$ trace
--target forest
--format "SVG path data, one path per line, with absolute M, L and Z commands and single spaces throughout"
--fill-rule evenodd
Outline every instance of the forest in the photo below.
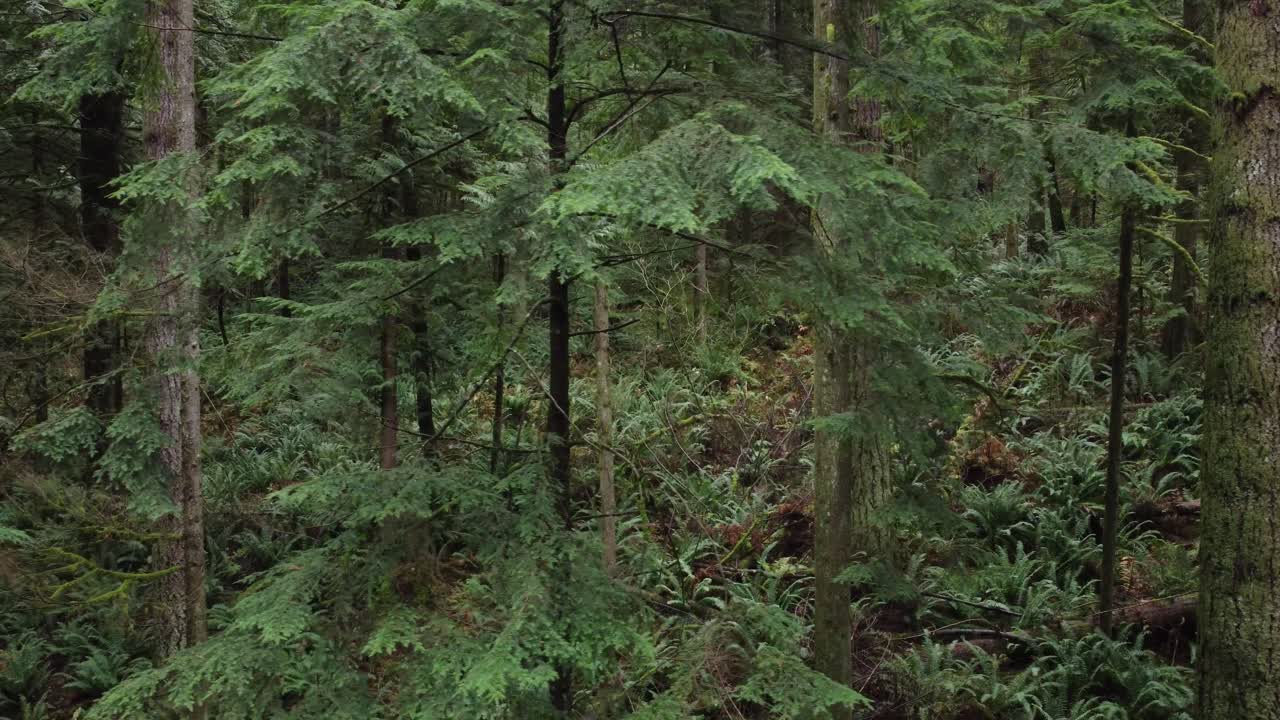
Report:
M 680 720 L 1280 720 L 1280 2 L 1259 0 L 9 0 L 0 22 L 0 720 Z

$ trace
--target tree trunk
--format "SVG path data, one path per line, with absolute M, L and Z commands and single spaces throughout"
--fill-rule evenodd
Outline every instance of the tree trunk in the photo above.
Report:
M 80 156 L 77 163 L 77 175 L 81 196 L 80 215 L 82 232 L 86 242 L 99 256 L 94 259 L 104 264 L 119 250 L 117 214 L 119 203 L 111 194 L 110 183 L 119 176 L 123 138 L 124 97 L 117 92 L 98 95 L 84 95 L 79 100 L 80 134 Z M 113 321 L 102 321 L 89 329 L 83 356 L 83 373 L 85 382 L 90 384 L 87 398 L 88 406 L 101 415 L 109 415 L 119 411 L 122 404 L 122 385 L 120 377 L 113 375 L 120 342 L 120 325 Z M 104 277 L 109 273 L 109 268 L 104 267 Z
M 287 301 L 291 300 L 290 274 L 290 262 L 287 257 L 280 260 L 277 267 L 277 295 L 279 299 Z M 280 312 L 281 316 L 286 317 L 291 317 L 292 313 L 288 307 L 283 307 Z
M 599 487 L 604 567 L 611 574 L 616 566 L 617 547 L 616 526 L 616 496 L 614 482 L 613 427 L 610 368 L 609 307 L 607 286 L 603 279 L 598 279 L 595 286 L 594 321 L 597 374 L 597 413 L 599 449 Z
M 569 279 L 560 268 L 553 268 L 548 279 L 549 327 L 549 396 L 547 427 L 550 460 L 549 479 L 557 493 L 557 506 L 565 533 L 573 530 L 571 493 L 570 338 L 570 320 Z M 568 155 L 567 140 L 568 123 L 564 77 L 564 0 L 550 0 L 548 8 L 547 115 L 549 161 L 552 173 L 558 174 L 564 171 Z M 549 688 L 553 708 L 566 717 L 571 716 L 573 705 L 572 668 L 561 660 Z M 570 600 L 567 595 L 571 569 L 568 556 L 557 559 L 556 597 L 557 615 Z
M 505 357 L 499 359 L 494 378 L 494 405 L 491 435 L 490 474 L 496 474 L 502 466 L 503 458 L 503 433 L 505 422 Z M 501 292 L 506 273 L 506 258 L 501 252 L 494 257 L 494 274 L 497 291 Z M 505 323 L 506 308 L 500 304 L 497 313 L 497 325 L 498 337 L 502 336 Z
M 178 568 L 158 581 L 158 649 L 161 657 L 167 657 L 206 638 L 205 573 L 200 455 L 201 445 L 201 392 L 196 364 L 199 358 L 198 291 L 188 277 L 165 283 L 160 290 L 158 314 L 148 329 L 147 348 L 158 367 L 157 398 L 161 427 L 171 442 L 160 454 L 169 476 L 169 493 L 176 511 L 164 521 L 163 529 L 174 537 L 158 542 L 155 561 L 160 568 Z M 161 0 L 148 4 L 147 25 L 155 34 L 158 66 L 163 76 L 144 115 L 144 142 L 149 160 L 158 161 L 173 155 L 195 152 L 195 64 L 193 35 L 194 15 L 192 0 Z M 192 265 L 196 243 L 188 214 L 182 208 L 174 220 L 175 236 L 157 251 L 153 268 L 157 279 L 172 279 Z
M 1034 256 L 1043 256 L 1048 253 L 1049 245 L 1045 219 L 1046 200 L 1046 185 L 1044 177 L 1038 177 L 1034 183 L 1027 223 L 1027 254 Z M 1031 95 L 1042 96 L 1046 93 L 1046 75 L 1048 63 L 1043 49 L 1035 49 L 1028 56 L 1028 71 L 1030 75 Z M 1044 101 L 1040 99 L 1030 108 L 1030 118 L 1034 121 L 1038 119 L 1042 113 Z
M 1119 491 L 1123 453 L 1124 401 L 1129 333 L 1130 295 L 1133 272 L 1133 251 L 1137 208 L 1132 199 L 1126 199 L 1126 204 L 1122 211 L 1119 241 L 1119 270 L 1115 317 L 1115 334 L 1111 365 L 1111 377 L 1104 520 L 1102 573 L 1099 608 L 1101 629 L 1106 635 L 1111 635 L 1116 571 L 1116 550 L 1119 520 Z M 1133 136 L 1133 122 L 1131 118 L 1128 128 L 1128 135 Z
M 427 315 L 430 306 L 429 302 L 411 303 L 411 318 L 410 324 L 414 345 L 411 363 L 411 369 L 414 378 L 415 400 L 415 414 L 423 458 L 430 458 L 435 450 L 429 439 L 436 434 L 432 386 L 433 376 L 433 359 L 430 326 Z M 405 174 L 406 182 L 402 190 L 401 205 L 406 218 L 413 219 L 421 217 L 414 174 L 411 170 Z M 418 247 L 410 247 L 405 250 L 407 260 L 412 263 L 418 263 L 423 255 Z
M 867 423 L 854 438 L 848 431 L 818 428 L 815 433 L 815 668 L 846 687 L 852 683 L 850 588 L 834 579 L 852 562 L 855 552 L 866 551 L 869 560 L 879 560 L 888 545 L 879 515 L 891 491 L 882 435 Z M 867 348 L 870 338 L 855 336 L 819 311 L 815 313 L 814 352 L 815 362 L 814 389 L 815 417 L 822 418 L 869 409 L 871 371 L 875 357 Z M 849 104 L 848 62 L 822 55 L 814 56 L 814 130 L 834 143 L 853 137 L 862 151 L 878 151 L 883 140 L 879 126 L 880 103 L 857 97 Z M 878 49 L 878 32 L 868 21 L 876 10 L 871 0 L 814 0 L 814 31 L 818 42 L 860 46 L 873 55 Z M 838 251 L 849 239 L 815 231 L 815 250 L 821 257 Z M 829 212 L 820 201 L 814 226 L 838 233 L 842 230 L 823 217 Z M 849 708 L 832 708 L 833 716 L 840 719 L 852 717 Z
M 1046 154 L 1049 171 L 1047 190 L 1047 196 L 1051 230 L 1055 236 L 1066 232 L 1067 225 L 1062 202 L 1056 162 L 1052 152 L 1048 150 Z
M 432 457 L 435 448 L 428 440 L 436 434 L 434 414 L 432 384 L 434 371 L 430 327 L 426 314 L 429 303 L 423 302 L 415 305 L 411 311 L 413 319 L 410 323 L 414 344 L 414 350 L 411 368 L 414 376 L 415 398 L 415 413 L 418 433 L 422 436 L 421 441 L 422 454 L 424 458 Z M 407 250 L 406 257 L 412 262 L 418 261 L 421 256 L 420 249 L 411 247 Z M 411 218 L 418 217 L 416 202 L 406 206 L 406 214 Z
M 1217 64 L 1229 90 L 1219 114 L 1222 142 L 1214 154 L 1212 251 L 1202 497 L 1199 717 L 1203 720 L 1274 720 L 1280 717 L 1280 555 L 1280 461 L 1280 240 L 1280 43 L 1275 4 L 1243 0 L 1221 0 L 1217 38 Z

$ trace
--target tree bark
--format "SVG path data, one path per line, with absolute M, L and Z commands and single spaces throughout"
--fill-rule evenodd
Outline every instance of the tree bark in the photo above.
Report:
M 503 458 L 503 432 L 505 424 L 505 358 L 500 358 L 494 375 L 494 405 L 491 435 L 490 474 L 496 474 L 502 466 Z M 498 253 L 494 259 L 494 273 L 496 289 L 501 292 L 506 273 L 506 259 L 504 254 Z M 504 328 L 506 307 L 499 305 L 497 315 L 497 329 L 500 338 Z
M 613 419 L 610 369 L 609 306 L 607 286 L 603 279 L 598 279 L 595 285 L 594 320 L 597 379 L 597 412 L 599 451 L 599 491 L 604 564 L 606 571 L 612 573 L 616 567 L 617 549 L 617 511 L 614 478 L 613 433 Z
M 1274 720 L 1280 717 L 1280 582 L 1280 390 L 1280 131 L 1280 8 L 1261 0 L 1221 0 L 1217 36 L 1217 65 L 1229 91 L 1218 115 L 1221 143 L 1214 154 L 1210 283 L 1202 499 L 1199 700 L 1200 720 Z
M 192 221 L 183 208 L 175 219 L 175 237 L 157 250 L 153 269 L 158 280 L 170 280 L 160 287 L 158 314 L 148 329 L 147 348 L 158 367 L 157 397 L 160 426 L 171 442 L 160 454 L 169 477 L 169 493 L 176 511 L 165 520 L 163 530 L 172 537 L 158 542 L 155 561 L 160 568 L 179 568 L 158 580 L 158 650 L 162 659 L 204 640 L 207 632 L 204 587 L 205 566 L 200 455 L 201 445 L 201 392 L 197 364 L 199 357 L 198 314 L 199 293 L 189 278 L 172 279 L 193 265 L 196 243 Z M 162 74 L 155 97 L 144 114 L 143 137 L 148 159 L 156 162 L 177 154 L 192 154 L 196 148 L 195 58 L 193 37 L 194 11 L 192 0 L 158 0 L 147 5 L 147 25 L 155 35 L 158 64 Z
M 1099 608 L 1101 629 L 1106 635 L 1111 635 L 1116 571 L 1116 550 L 1119 520 L 1119 491 L 1123 453 L 1124 401 L 1129 333 L 1130 300 L 1133 271 L 1133 252 L 1136 216 L 1134 200 L 1128 199 L 1122 211 L 1119 241 L 1119 270 L 1117 296 L 1115 310 L 1115 332 L 1111 366 L 1111 378 L 1104 519 L 1102 573 Z M 1127 135 L 1133 136 L 1133 122 L 1130 118 Z

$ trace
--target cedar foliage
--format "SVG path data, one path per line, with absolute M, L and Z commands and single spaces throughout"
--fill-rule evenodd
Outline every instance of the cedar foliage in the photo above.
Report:
M 1186 211 L 1176 156 L 1221 92 L 1175 2 L 888 0 L 877 7 L 878 53 L 815 32 L 807 3 L 431 0 L 220 0 L 196 5 L 197 151 L 146 162 L 141 120 L 164 88 L 145 0 L 32 2 L 0 15 L 1 146 L 0 357 L 0 717 L 209 718 L 826 718 L 1189 718 L 1188 629 L 1145 624 L 1125 608 L 1183 597 L 1194 588 L 1195 528 L 1175 508 L 1198 499 L 1201 347 L 1171 360 L 1160 352 L 1160 328 L 1187 310 L 1167 289 L 1187 260 L 1171 237 Z M 140 354 L 156 290 L 176 281 L 199 299 L 208 639 L 169 658 L 156 657 L 161 548 L 174 520 L 152 379 L 184 368 L 182 358 Z M 896 541 L 893 559 L 860 556 L 834 579 L 850 589 L 853 685 L 837 683 L 813 670 L 813 438 L 814 430 L 849 438 L 886 436 L 895 498 L 879 519 Z M 1109 365 L 1121 209 L 1137 213 L 1131 344 L 1121 436 L 1116 638 L 1093 634 L 1102 556 Z M 817 324 L 876 342 L 872 408 L 815 416 L 811 330 Z M 89 246 L 81 159 L 86 97 L 120 97 L 119 175 L 109 182 L 119 248 Z M 848 60 L 851 96 L 880 103 L 880 148 L 813 132 L 813 54 Z M 569 485 L 557 486 L 545 420 L 550 410 L 549 279 L 569 284 Z M 598 427 L 591 293 L 608 285 L 613 426 Z M 595 460 L 606 449 L 615 462 L 617 566 L 603 568 Z M 179 238 L 196 237 L 180 277 L 157 277 L 151 258 Z M 564 86 L 565 158 L 548 149 L 548 96 Z M 398 411 L 396 463 L 379 462 L 385 390 Z M 117 329 L 110 364 L 85 364 L 105 328 Z M 95 391 L 120 384 L 120 408 L 94 404 Z M 560 59 L 548 57 L 549 18 L 559 18 Z M 394 335 L 393 374 L 379 360 L 387 327 Z M 708 288 L 695 291 L 698 247 L 707 257 Z M 838 252 L 822 251 L 822 237 L 845 238 Z

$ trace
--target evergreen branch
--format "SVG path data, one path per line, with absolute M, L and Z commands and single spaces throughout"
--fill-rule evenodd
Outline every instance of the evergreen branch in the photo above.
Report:
M 670 68 L 672 64 L 668 61 L 650 82 L 642 93 L 632 98 L 629 104 L 609 123 L 600 131 L 569 161 L 568 165 L 571 167 L 590 150 L 593 146 L 632 116 L 654 102 L 660 96 L 655 96 L 643 106 L 636 108 L 641 99 L 652 92 L 657 83 Z M 587 101 L 581 101 L 569 113 L 567 123 L 571 122 L 574 114 Z
M 1191 255 L 1187 249 L 1173 239 L 1168 236 L 1146 227 L 1139 227 L 1141 231 L 1159 240 L 1167 245 L 1180 255 L 1195 275 L 1200 285 L 1207 287 L 1208 282 L 1199 265 Z
M 658 97 L 653 97 L 647 102 L 615 120 L 602 130 L 577 153 L 574 157 L 569 160 L 568 165 L 570 168 L 574 165 L 593 147 L 605 137 L 623 124 L 632 117 L 638 114 L 658 100 Z
M 1139 136 L 1135 139 L 1147 140 L 1156 143 L 1174 150 L 1184 152 L 1195 156 L 1207 162 L 1212 162 L 1212 157 L 1199 152 L 1187 146 L 1172 142 L 1153 136 Z M 1200 112 L 1205 112 L 1197 108 Z
M 308 224 L 350 205 L 377 189 L 390 180 L 424 162 L 438 156 L 488 132 L 492 126 L 486 125 L 445 145 L 435 149 L 390 173 L 346 199 L 305 221 L 304 224 Z
M 996 410 L 1001 415 L 1005 414 L 1005 410 L 1000 402 L 1001 393 L 982 382 L 968 375 L 961 373 L 940 373 L 936 375 L 939 379 L 957 382 L 970 386 L 982 392 L 988 396 Z
M 1165 17 L 1150 0 L 1142 0 L 1143 7 L 1151 12 L 1156 21 L 1188 40 L 1199 45 L 1212 53 L 1216 48 L 1214 44 L 1202 36 L 1177 22 Z
M 663 254 L 677 252 L 698 247 L 702 243 L 691 243 L 686 245 L 676 245 L 645 252 L 611 255 L 601 257 L 596 267 L 598 268 L 615 266 L 638 259 Z
M 1022 613 L 1013 610 L 1004 606 L 981 603 L 966 600 L 946 595 L 936 593 L 922 592 L 920 596 L 932 598 L 976 608 L 997 612 L 1014 617 L 1022 617 Z
M 400 290 L 393 293 L 387 296 L 380 298 L 380 301 L 388 301 L 406 293 L 431 279 L 445 269 L 448 265 L 442 265 L 414 281 Z
M 617 325 L 612 325 L 606 328 L 599 330 L 582 331 L 569 333 L 570 338 L 589 335 L 593 335 L 605 333 L 611 333 L 634 324 L 640 322 L 640 318 L 636 318 Z
M 662 12 L 634 10 L 617 10 L 602 12 L 600 16 L 606 23 L 617 18 L 634 17 L 663 20 L 706 26 L 739 34 L 773 41 L 808 50 L 812 52 L 848 62 L 853 63 L 853 58 L 827 45 L 821 45 L 810 41 L 757 29 L 741 27 L 710 19 Z
M 455 408 L 438 431 L 432 436 L 426 439 L 425 443 L 432 443 L 444 437 L 459 418 L 461 414 L 491 377 L 504 363 L 507 356 L 512 352 L 523 335 L 524 331 L 536 310 L 550 300 L 544 299 L 531 307 L 509 342 L 481 378 L 476 381 L 467 395 Z

